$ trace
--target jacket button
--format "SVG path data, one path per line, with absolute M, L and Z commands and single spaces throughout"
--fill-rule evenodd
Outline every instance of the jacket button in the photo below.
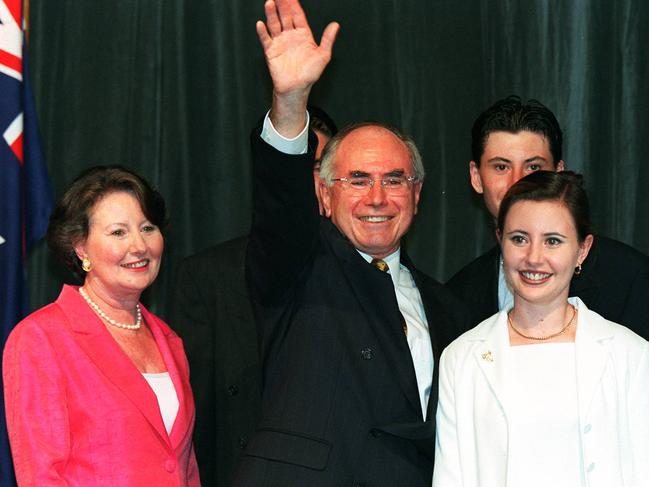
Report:
M 373 357 L 373 350 L 370 348 L 366 348 L 361 350 L 360 355 L 363 360 L 371 360 Z
M 371 435 L 376 438 L 382 436 L 382 432 L 376 429 L 371 429 Z
M 238 444 L 240 449 L 245 449 L 247 446 L 248 442 L 247 438 L 243 437 L 241 437 L 239 438 L 239 442 Z
M 227 392 L 229 396 L 234 396 L 238 394 L 239 390 L 239 389 L 236 385 L 232 385 L 227 388 Z
M 166 471 L 170 473 L 174 472 L 176 467 L 176 462 L 173 460 L 170 459 L 166 461 L 164 466 Z

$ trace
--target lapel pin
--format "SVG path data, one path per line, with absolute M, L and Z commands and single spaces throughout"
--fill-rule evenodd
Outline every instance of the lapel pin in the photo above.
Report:
M 487 352 L 482 354 L 482 359 L 489 362 L 493 362 L 493 359 L 491 351 L 487 351 Z

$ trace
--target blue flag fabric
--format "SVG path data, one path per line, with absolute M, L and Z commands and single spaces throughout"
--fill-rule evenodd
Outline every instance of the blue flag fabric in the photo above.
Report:
M 28 80 L 24 51 L 21 0 L 0 0 L 0 337 L 2 348 L 11 329 L 26 315 L 28 304 L 24 270 L 25 256 L 31 246 L 45 235 L 52 204 L 52 196 L 40 142 L 35 109 Z M 0 486 L 11 486 L 15 483 L 6 429 L 4 399 L 3 394 L 0 400 Z

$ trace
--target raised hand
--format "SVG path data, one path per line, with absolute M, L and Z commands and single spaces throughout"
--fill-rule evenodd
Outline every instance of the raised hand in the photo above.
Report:
M 327 26 L 318 45 L 315 41 L 303 10 L 298 0 L 269 0 L 265 2 L 266 25 L 261 21 L 257 22 L 256 29 L 263 48 L 266 60 L 273 83 L 273 105 L 271 111 L 271 119 L 277 130 L 283 135 L 289 137 L 296 135 L 304 127 L 307 101 L 312 86 L 320 77 L 331 58 L 332 49 L 339 27 L 334 21 Z

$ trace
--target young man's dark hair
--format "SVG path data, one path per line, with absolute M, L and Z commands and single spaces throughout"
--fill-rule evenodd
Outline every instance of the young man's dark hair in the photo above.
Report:
M 478 116 L 472 127 L 472 158 L 479 167 L 481 157 L 484 151 L 487 137 L 493 132 L 502 132 L 517 133 L 523 131 L 533 132 L 542 135 L 548 140 L 550 151 L 554 159 L 552 162 L 555 166 L 562 158 L 562 132 L 559 124 L 553 113 L 544 105 L 533 99 L 523 103 L 518 96 L 512 95 L 497 101 Z

